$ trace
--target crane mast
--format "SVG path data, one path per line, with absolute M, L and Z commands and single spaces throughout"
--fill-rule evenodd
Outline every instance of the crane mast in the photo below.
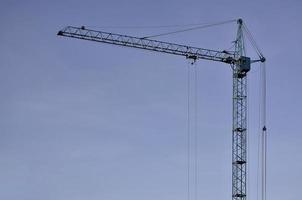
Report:
M 246 200 L 246 189 L 247 182 L 246 178 L 247 172 L 247 76 L 240 73 L 240 67 L 237 63 L 232 65 L 233 73 L 233 110 L 232 151 L 232 196 L 233 200 Z M 237 37 L 235 43 L 235 58 L 239 58 L 245 55 L 244 40 L 243 35 L 242 24 L 242 20 L 238 20 L 238 26 Z
M 181 56 L 194 60 L 203 59 L 230 64 L 233 72 L 233 91 L 232 142 L 232 200 L 246 200 L 247 196 L 247 74 L 250 69 L 251 63 L 258 62 L 264 62 L 266 58 L 262 57 L 257 60 L 252 60 L 248 57 L 246 57 L 245 52 L 243 32 L 243 23 L 242 19 L 238 19 L 237 22 L 238 26 L 237 35 L 235 42 L 235 50 L 231 52 L 206 49 L 171 43 L 148 39 L 106 32 L 87 29 L 84 27 L 78 27 L 68 26 L 57 33 L 57 35 L 67 37 L 104 43 L 135 48 Z

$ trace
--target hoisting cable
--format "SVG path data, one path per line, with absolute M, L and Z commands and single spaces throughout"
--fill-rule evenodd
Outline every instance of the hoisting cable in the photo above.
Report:
M 266 195 L 267 181 L 267 137 L 266 116 L 266 69 L 265 62 L 261 62 L 260 64 L 260 68 L 259 99 L 259 124 L 258 145 L 258 155 L 257 176 L 257 200 L 261 199 L 262 200 L 266 200 L 267 194 Z M 259 185 L 260 182 L 260 187 Z
M 190 113 L 191 108 L 190 104 L 191 100 L 190 95 L 191 97 L 191 66 L 190 68 L 191 63 L 188 62 L 187 67 L 187 200 L 190 200 L 190 191 L 191 193 L 190 186 L 190 177 L 191 171 L 190 173 L 191 164 L 190 166 L 191 160 L 191 111 Z
M 188 63 L 187 72 L 187 199 L 190 200 L 192 199 L 197 200 L 198 196 L 198 159 L 197 161 L 198 155 L 198 137 L 197 133 L 198 129 L 197 122 L 198 113 L 197 110 L 198 98 L 197 94 L 198 88 L 198 79 L 197 68 L 195 60 L 191 61 L 191 59 Z
M 198 74 L 196 62 L 194 62 L 194 101 L 194 150 L 195 174 L 194 179 L 195 177 L 194 183 L 195 189 L 194 187 L 195 193 L 194 194 L 195 200 L 199 199 L 198 198 L 198 123 L 197 125 L 198 117 Z
M 259 101 L 258 106 L 258 125 L 257 144 L 257 178 L 256 182 L 257 186 L 256 191 L 257 196 L 257 200 L 259 200 L 259 198 L 261 187 L 260 189 L 261 184 L 259 183 L 260 181 L 260 177 L 262 172 L 261 169 L 261 165 L 262 159 L 261 161 L 262 156 L 260 155 L 262 154 L 261 149 L 261 141 L 262 141 L 261 137 L 262 121 L 262 90 L 263 88 L 261 82 L 262 84 L 262 79 L 261 64 L 259 64 L 260 69 L 259 72 L 259 86 L 258 92 L 259 90 L 258 97 Z
M 266 192 L 267 174 L 267 137 L 266 118 L 266 69 L 265 62 L 261 63 L 260 62 L 261 68 L 261 77 L 262 93 L 262 97 L 261 95 L 262 101 L 262 109 L 261 111 L 262 115 L 261 119 L 262 123 L 262 145 L 261 149 L 262 153 L 262 195 L 262 200 L 266 200 L 266 196 L 267 196 Z
M 179 33 L 195 30 L 200 29 L 207 28 L 211 27 L 225 24 L 230 23 L 236 22 L 237 20 L 235 19 L 231 19 L 233 20 L 230 20 L 219 22 L 208 24 L 200 26 L 190 28 L 174 31 L 168 32 L 152 35 L 147 36 L 143 37 L 140 38 L 142 39 L 146 39 L 162 36 L 174 34 Z

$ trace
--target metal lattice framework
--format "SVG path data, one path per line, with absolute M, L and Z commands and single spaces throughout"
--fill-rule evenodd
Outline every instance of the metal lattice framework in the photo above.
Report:
M 247 194 L 247 124 L 247 73 L 250 69 L 250 64 L 259 61 L 264 62 L 265 58 L 260 56 L 260 60 L 255 60 L 251 61 L 245 54 L 243 31 L 243 23 L 241 19 L 237 20 L 238 26 L 237 37 L 235 43 L 235 49 L 232 53 L 225 51 L 218 51 L 182 45 L 143 38 L 105 32 L 86 29 L 85 27 L 77 27 L 69 26 L 58 32 L 59 36 L 69 37 L 79 39 L 116 45 L 142 49 L 152 51 L 183 56 L 195 60 L 202 59 L 226 63 L 231 65 L 233 72 L 233 115 L 232 138 L 232 200 L 246 200 Z
M 77 27 L 69 26 L 58 32 L 58 35 L 68 37 L 86 40 L 105 43 L 141 49 L 159 52 L 176 55 L 184 56 L 188 58 L 197 59 L 203 59 L 210 60 L 227 63 L 235 63 L 234 54 L 224 51 L 218 51 L 206 49 L 177 44 L 142 38 L 124 35 L 92 30 L 87 29 L 84 27 Z
M 240 65 L 236 64 L 232 66 L 233 72 L 233 121 L 232 144 L 232 196 L 233 200 L 246 200 L 246 187 L 247 179 L 246 181 L 247 169 L 247 75 L 242 76 L 240 72 Z M 244 41 L 242 29 L 242 21 L 238 21 L 239 26 L 237 34 L 235 49 L 235 57 L 239 58 L 245 55 Z

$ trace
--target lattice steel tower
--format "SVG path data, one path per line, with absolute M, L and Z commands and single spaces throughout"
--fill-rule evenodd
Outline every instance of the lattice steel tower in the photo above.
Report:
M 249 71 L 250 59 L 245 57 L 244 38 L 243 39 L 242 21 L 240 18 L 237 23 L 238 23 L 238 27 L 237 36 L 235 43 L 235 59 L 240 59 L 242 62 L 232 64 L 233 74 L 233 114 L 232 147 L 232 196 L 233 200 L 246 200 L 246 190 L 247 160 L 247 72 Z

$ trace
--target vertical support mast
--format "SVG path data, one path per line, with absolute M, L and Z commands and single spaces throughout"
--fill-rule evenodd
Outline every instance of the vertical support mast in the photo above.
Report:
M 233 73 L 233 114 L 232 147 L 232 200 L 245 200 L 246 198 L 247 186 L 246 188 L 247 178 L 247 73 L 250 68 L 250 61 L 245 55 L 244 41 L 242 28 L 243 24 L 242 18 L 237 21 L 238 27 L 236 42 L 235 47 L 235 58 L 240 61 L 232 65 Z

